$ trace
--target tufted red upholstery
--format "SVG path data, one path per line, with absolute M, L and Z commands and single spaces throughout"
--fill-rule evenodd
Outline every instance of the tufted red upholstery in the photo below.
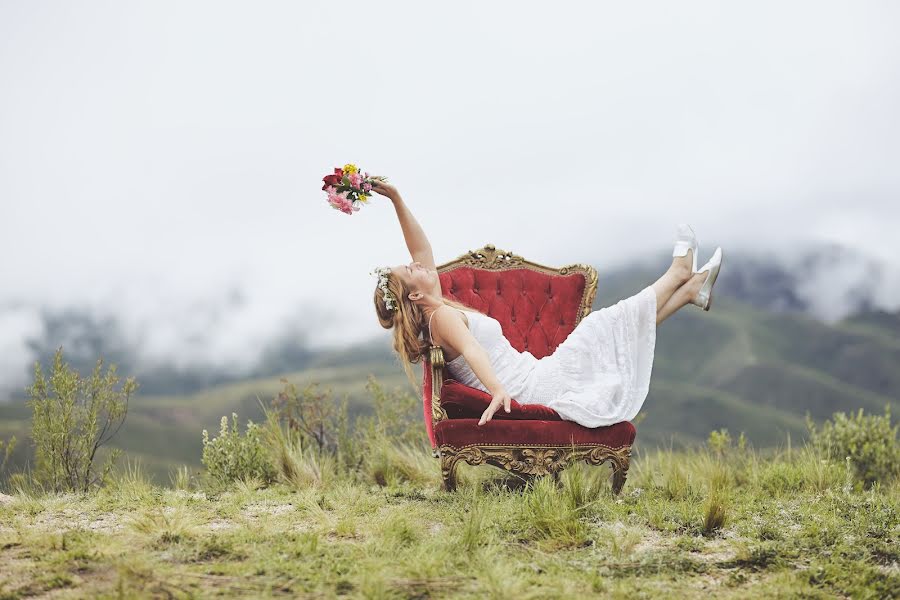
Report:
M 439 274 L 443 296 L 458 301 L 484 313 L 498 321 L 511 345 L 520 352 L 528 351 L 538 359 L 551 354 L 575 328 L 585 287 L 585 279 L 579 272 L 564 276 L 546 274 L 523 268 L 495 271 L 462 266 Z

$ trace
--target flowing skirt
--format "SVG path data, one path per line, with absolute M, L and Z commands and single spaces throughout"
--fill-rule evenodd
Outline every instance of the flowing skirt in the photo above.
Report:
M 611 306 L 593 312 L 583 318 L 562 344 L 550 355 L 539 360 L 531 374 L 527 393 L 516 399 L 521 403 L 542 404 L 553 409 L 563 418 L 587 427 L 599 427 L 633 419 L 641 408 L 649 390 L 655 346 L 657 301 L 655 291 L 649 286 L 638 293 Z

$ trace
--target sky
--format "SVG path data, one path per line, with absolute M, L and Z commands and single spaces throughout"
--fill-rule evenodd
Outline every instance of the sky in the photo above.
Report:
M 0 386 L 27 374 L 29 340 L 42 333 L 41 311 L 75 307 L 117 319 L 148 363 L 252 364 L 267 341 L 294 331 L 320 346 L 347 344 L 383 334 L 372 308 L 373 267 L 410 261 L 391 204 L 381 197 L 350 217 L 327 206 L 320 178 L 346 161 L 390 178 L 428 234 L 438 263 L 489 243 L 549 265 L 590 260 L 600 270 L 669 248 L 678 222 L 691 223 L 706 253 L 716 246 L 789 252 L 796 242 L 834 242 L 895 266 L 900 252 L 900 43 L 900 5 L 893 2 L 389 2 L 0 2 Z

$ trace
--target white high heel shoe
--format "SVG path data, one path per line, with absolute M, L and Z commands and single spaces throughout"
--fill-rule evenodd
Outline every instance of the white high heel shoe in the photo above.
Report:
M 695 235 L 691 227 L 686 224 L 680 224 L 677 228 L 676 238 L 672 257 L 681 257 L 686 256 L 688 250 L 692 250 L 692 273 L 697 273 L 697 259 L 699 248 L 699 244 Z
M 721 268 L 723 258 L 723 254 L 720 247 L 715 250 L 713 255 L 709 261 L 701 267 L 699 272 L 708 271 L 707 276 L 696 297 L 690 301 L 705 311 L 710 310 L 712 298 L 712 290 Z

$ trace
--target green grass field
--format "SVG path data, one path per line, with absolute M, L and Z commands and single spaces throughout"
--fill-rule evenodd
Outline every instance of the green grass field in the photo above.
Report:
M 526 486 L 491 467 L 461 467 L 461 486 L 454 494 L 440 490 L 437 462 L 424 452 L 396 451 L 392 460 L 404 463 L 382 486 L 369 474 L 325 473 L 301 485 L 278 484 L 259 490 L 253 481 L 208 494 L 196 480 L 181 479 L 177 489 L 155 487 L 134 470 L 119 475 L 111 485 L 92 495 L 11 496 L 0 499 L 0 598 L 50 597 L 61 598 L 341 597 L 362 598 L 757 598 L 892 598 L 900 594 L 900 490 L 897 482 L 866 491 L 850 485 L 844 465 L 826 461 L 807 448 L 766 455 L 733 447 L 722 455 L 710 451 L 649 453 L 636 458 L 621 496 L 612 496 L 604 467 L 571 467 L 559 480 L 541 479 Z
M 900 415 L 900 343 L 890 329 L 896 318 L 890 315 L 829 325 L 795 315 L 764 313 L 723 297 L 713 313 L 680 312 L 659 330 L 651 391 L 635 423 L 638 431 L 628 482 L 620 496 L 611 495 L 606 468 L 574 467 L 560 478 L 523 482 L 490 467 L 460 467 L 461 486 L 454 494 L 441 490 L 439 465 L 426 448 L 417 394 L 389 354 L 370 345 L 324 354 L 302 371 L 217 386 L 191 394 L 157 396 L 138 394 L 131 401 L 125 425 L 110 445 L 125 452 L 110 483 L 92 494 L 78 495 L 15 490 L 0 470 L 0 538 L 0 600 L 30 597 L 67 598 L 337 597 L 370 598 L 680 598 L 706 596 L 729 598 L 900 598 L 900 483 L 894 478 L 864 490 L 845 462 L 831 460 L 807 446 L 806 414 L 819 424 L 837 411 L 881 413 L 886 405 Z M 376 444 L 360 429 L 345 441 L 362 453 L 354 467 L 304 455 L 289 476 L 283 463 L 272 486 L 253 478 L 214 486 L 202 463 L 202 430 L 216 431 L 223 414 L 263 422 L 262 408 L 289 382 L 329 390 L 328 404 L 347 399 L 349 417 L 366 421 L 378 408 L 366 386 L 370 375 L 399 399 L 392 422 L 403 421 L 404 438 L 383 435 Z M 0 439 L 19 438 L 6 473 L 31 469 L 30 407 L 19 402 L 0 404 Z M 724 428 L 745 435 L 751 446 L 707 447 L 710 432 Z M 607 289 L 604 304 L 615 302 L 614 290 Z

